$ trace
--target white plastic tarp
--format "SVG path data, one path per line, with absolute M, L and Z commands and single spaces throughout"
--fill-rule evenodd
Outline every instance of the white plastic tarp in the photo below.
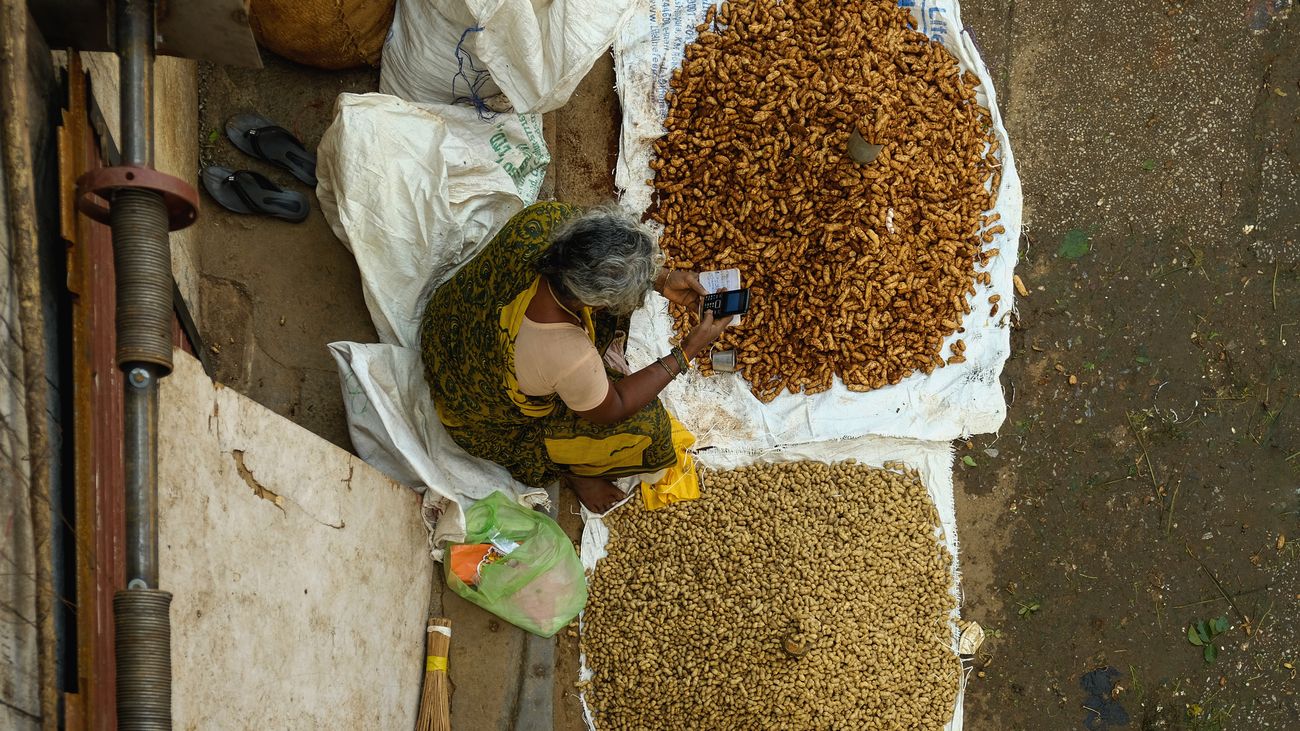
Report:
M 392 345 L 338 342 L 328 345 L 340 371 L 351 439 L 359 457 L 390 477 L 423 493 L 424 516 L 432 528 L 431 543 L 436 558 L 440 557 L 442 541 L 461 541 L 465 534 L 464 508 L 498 490 L 515 497 L 528 506 L 546 502 L 546 491 L 527 488 L 514 480 L 504 467 L 469 455 L 450 438 L 437 416 L 424 376 L 419 350 Z
M 418 349 L 418 323 L 430 293 L 477 253 L 515 212 L 536 199 L 549 157 L 541 135 L 540 115 L 502 114 L 484 121 L 472 108 L 409 102 L 384 94 L 342 94 L 337 101 L 334 120 L 318 147 L 318 194 L 324 214 L 338 238 L 353 252 L 360 271 L 365 299 L 382 344 L 334 343 L 329 346 L 338 366 L 353 444 L 362 458 L 395 479 L 424 493 L 425 520 L 432 526 L 432 544 L 464 538 L 464 508 L 499 489 L 529 505 L 546 501 L 545 492 L 517 484 L 503 467 L 470 456 L 451 440 L 435 414 Z
M 632 0 L 400 0 L 384 49 L 379 90 L 415 101 L 449 103 L 475 95 L 484 100 L 503 92 L 516 111 L 542 113 L 562 107 L 598 57 L 608 49 L 623 23 L 630 17 Z
M 957 559 L 959 548 L 956 523 L 952 466 L 953 458 L 950 444 L 868 436 L 851 439 L 792 445 L 756 452 L 725 449 L 710 449 L 699 452 L 696 458 L 699 466 L 710 469 L 733 469 L 753 464 L 766 464 L 797 461 L 812 461 L 830 464 L 850 459 L 875 467 L 893 467 L 892 463 L 900 463 L 917 471 L 938 513 L 940 524 L 936 531 L 936 539 L 945 545 L 953 558 L 951 592 L 960 607 L 960 576 Z M 599 561 L 605 557 L 610 532 L 599 517 L 587 516 L 581 543 L 581 556 L 584 566 L 592 573 L 600 572 Z M 961 731 L 963 723 L 962 705 L 966 678 L 963 671 L 952 719 L 946 727 L 946 731 Z M 959 612 L 955 608 L 950 617 L 953 652 L 957 652 Z M 582 696 L 584 711 L 589 728 L 599 730 L 592 717 L 584 692 Z M 579 680 L 589 680 L 592 675 L 582 655 Z
M 550 157 L 542 137 L 540 115 L 501 114 L 485 121 L 470 107 L 415 103 L 384 94 L 341 94 L 336 103 L 334 119 L 317 148 L 318 196 L 321 208 L 337 237 L 353 252 L 362 276 L 363 293 L 381 342 L 418 347 L 418 324 L 422 309 L 433 289 L 452 275 L 459 266 L 473 257 L 514 213 L 536 200 Z
M 999 144 L 1002 172 L 995 209 L 1005 230 L 989 245 L 1000 250 L 987 269 L 992 279 L 992 287 L 979 286 L 971 301 L 973 311 L 962 322 L 965 332 L 945 340 L 945 349 L 960 336 L 966 343 L 966 362 L 939 369 L 928 375 L 917 373 L 895 385 L 864 393 L 850 392 L 837 378 L 832 390 L 811 396 L 784 393 L 768 404 L 758 402 L 739 373 L 707 377 L 695 373 L 677 380 L 662 395 L 669 408 L 698 434 L 700 445 L 759 450 L 780 445 L 872 434 L 944 441 L 997 429 L 1005 418 L 1005 401 L 998 378 L 1010 351 L 1008 318 L 1014 297 L 1012 278 L 1020 235 L 1022 196 L 1009 141 L 998 109 L 990 76 L 968 34 L 964 35 L 956 0 L 903 0 L 899 5 L 910 6 L 919 30 L 954 53 L 961 67 L 979 76 L 978 102 L 990 110 Z M 712 3 L 707 0 L 636 0 L 635 13 L 616 41 L 615 60 L 623 117 L 616 183 L 623 191 L 622 205 L 639 213 L 650 207 L 653 189 L 645 182 L 653 177 L 649 164 L 668 109 L 664 99 L 672 75 Z M 638 367 L 661 355 L 673 331 L 664 300 L 653 294 L 654 303 L 634 316 L 629 346 L 629 359 Z M 992 318 L 987 301 L 990 294 L 1001 295 L 1000 315 Z

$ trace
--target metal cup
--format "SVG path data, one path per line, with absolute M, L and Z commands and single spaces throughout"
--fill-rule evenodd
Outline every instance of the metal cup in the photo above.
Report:
M 726 350 L 712 353 L 710 357 L 711 364 L 714 371 L 730 373 L 736 371 L 736 355 L 735 350 Z

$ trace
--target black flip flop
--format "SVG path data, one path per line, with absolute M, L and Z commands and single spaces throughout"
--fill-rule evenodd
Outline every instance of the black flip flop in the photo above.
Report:
M 225 208 L 238 213 L 270 215 L 293 223 L 302 222 L 308 215 L 310 209 L 307 197 L 298 192 L 285 190 L 260 173 L 246 170 L 235 171 L 219 166 L 209 166 L 202 171 L 202 182 L 209 195 Z
M 243 152 L 286 169 L 298 180 L 313 187 L 317 184 L 315 154 L 307 150 L 303 144 L 287 130 L 257 114 L 235 114 L 226 121 L 226 133 L 231 142 Z

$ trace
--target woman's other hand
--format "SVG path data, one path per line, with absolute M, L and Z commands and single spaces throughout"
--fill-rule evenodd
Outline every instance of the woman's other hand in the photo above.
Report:
M 685 270 L 665 269 L 659 280 L 658 291 L 667 299 L 677 304 L 687 306 L 698 306 L 701 297 L 707 293 L 700 281 L 697 273 Z
M 682 346 L 683 351 L 688 358 L 694 358 L 707 351 L 709 347 L 721 334 L 734 318 L 734 314 L 721 319 L 715 319 L 713 310 L 706 310 L 700 322 L 687 336 L 683 341 Z

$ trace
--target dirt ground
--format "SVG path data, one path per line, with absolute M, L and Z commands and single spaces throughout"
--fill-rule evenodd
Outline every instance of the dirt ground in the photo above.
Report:
M 970 729 L 1300 729 L 1296 671 L 1300 650 L 1300 301 L 1300 13 L 1287 14 L 1289 0 L 1160 0 L 1132 4 L 1111 0 L 967 0 L 962 15 L 992 72 L 1025 190 L 1024 256 L 1017 270 L 1028 284 L 1003 381 L 1011 407 L 1002 430 L 955 445 L 965 614 L 990 629 L 966 694 L 965 716 Z M 315 213 L 302 227 L 217 214 L 205 220 L 200 326 L 214 347 L 222 380 L 337 443 L 348 446 L 339 385 L 323 344 L 336 339 L 373 340 L 351 258 Z M 313 145 L 325 127 L 335 93 L 373 87 L 373 74 L 321 74 L 274 61 L 263 73 L 209 69 L 202 93 L 216 102 L 201 113 L 205 163 L 238 157 L 221 138 L 207 139 L 233 104 L 264 108 Z M 618 111 L 609 60 L 601 60 L 566 108 L 548 117 L 555 197 L 586 204 L 610 195 Z M 571 683 L 576 673 L 572 638 L 563 637 L 556 672 L 556 728 L 583 728 Z M 1189 622 L 1227 619 L 1213 663 L 1187 637 Z M 573 528 L 572 500 L 564 498 L 561 516 Z
M 1119 670 L 1114 697 L 1139 729 L 1300 729 L 1295 663 L 1300 663 L 1300 568 L 1295 540 L 1300 529 L 1300 292 L 1298 230 L 1300 28 L 1295 18 L 1268 21 L 1263 3 L 1035 3 L 967 2 L 966 17 L 995 76 L 1024 184 L 1026 211 L 1025 255 L 1017 270 L 1029 285 L 1003 383 L 1012 405 L 1002 431 L 959 445 L 976 466 L 958 465 L 958 512 L 966 615 L 994 630 L 967 696 L 967 718 L 976 729 L 1108 727 L 1088 706 L 1080 681 L 1086 672 L 1106 666 Z M 1214 641 L 1223 649 L 1212 664 L 1187 639 L 1189 622 L 1225 616 L 1232 628 Z M 1063 243 L 1084 236 L 1090 250 L 1074 259 Z
M 256 112 L 288 129 L 313 150 L 330 121 L 335 97 L 345 91 L 369 92 L 377 86 L 378 73 L 372 70 L 332 73 L 318 72 L 283 61 L 264 51 L 265 68 L 258 70 L 200 65 L 199 94 L 200 167 L 214 165 L 262 172 L 284 188 L 308 195 L 312 209 L 306 222 L 294 224 L 267 217 L 244 216 L 227 212 L 203 193 L 204 214 L 199 225 L 201 283 L 197 320 L 219 381 L 344 448 L 351 449 L 337 370 L 324 345 L 338 340 L 375 342 L 377 338 L 364 304 L 355 260 L 330 231 L 312 190 L 285 171 L 240 152 L 225 136 L 224 121 L 234 113 Z

